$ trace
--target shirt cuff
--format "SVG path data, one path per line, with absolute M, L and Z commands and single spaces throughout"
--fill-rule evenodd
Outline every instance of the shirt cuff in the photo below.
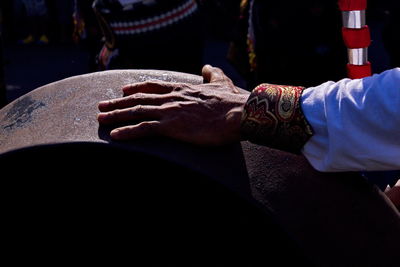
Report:
M 300 98 L 302 93 L 305 88 L 296 86 L 287 86 L 268 84 L 261 84 L 253 90 L 245 106 L 243 113 L 241 127 L 241 134 L 244 139 L 255 143 L 290 152 L 299 154 L 302 148 L 313 134 L 312 128 L 307 121 L 301 109 Z

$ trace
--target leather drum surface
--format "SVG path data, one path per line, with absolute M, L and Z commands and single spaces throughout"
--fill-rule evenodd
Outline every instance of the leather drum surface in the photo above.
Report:
M 0 153 L 27 146 L 52 143 L 88 141 L 99 142 L 107 142 L 105 135 L 100 131 L 96 118 L 98 112 L 97 103 L 102 100 L 113 98 L 122 97 L 122 86 L 130 83 L 141 82 L 152 79 L 173 82 L 202 83 L 201 77 L 187 74 L 147 70 L 129 70 L 124 71 L 118 70 L 89 74 L 70 78 L 41 87 L 21 97 L 2 109 L 0 113 Z
M 99 101 L 122 96 L 121 86 L 130 83 L 141 82 L 152 79 L 173 82 L 183 82 L 198 84 L 203 82 L 201 77 L 177 72 L 149 70 L 115 70 L 76 76 L 41 87 L 21 97 L 0 110 L 0 157 L 22 149 L 47 144 L 57 145 L 79 143 L 100 144 L 159 157 L 212 178 L 234 191 L 255 200 L 289 235 L 313 263 L 318 266 L 398 266 L 398 252 L 400 236 L 400 215 L 382 192 L 355 173 L 319 173 L 312 168 L 304 157 L 244 142 L 228 146 L 211 148 L 198 147 L 160 138 L 121 143 L 112 142 L 108 135 L 109 129 L 100 128 L 96 118 L 98 112 L 97 105 Z

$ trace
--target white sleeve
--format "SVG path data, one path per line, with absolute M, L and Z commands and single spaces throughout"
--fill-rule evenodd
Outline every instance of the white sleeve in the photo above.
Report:
M 390 170 L 400 170 L 400 68 L 396 68 L 378 75 L 356 80 L 345 79 L 336 83 L 328 82 L 316 87 L 309 88 L 304 91 L 301 100 L 301 106 L 305 116 L 313 129 L 314 134 L 301 151 L 314 168 L 320 171 L 367 171 Z

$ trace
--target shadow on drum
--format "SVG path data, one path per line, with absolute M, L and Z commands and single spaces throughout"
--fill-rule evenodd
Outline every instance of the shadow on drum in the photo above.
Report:
M 141 264 L 138 266 L 263 266 L 277 262 L 282 266 L 310 266 L 299 249 L 286 234 L 269 216 L 266 212 L 205 175 L 155 156 L 105 144 L 84 142 L 29 147 L 2 154 L 0 160 L 7 176 L 3 176 L 1 186 L 4 203 L 3 222 L 3 236 L 4 254 L 15 263 L 38 263 L 42 264 L 71 263 Z

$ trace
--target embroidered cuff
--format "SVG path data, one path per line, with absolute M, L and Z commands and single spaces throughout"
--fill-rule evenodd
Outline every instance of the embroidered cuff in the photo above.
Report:
M 306 120 L 301 110 L 300 101 L 300 96 L 305 87 L 288 86 L 265 84 L 261 84 L 254 89 L 249 98 L 245 106 L 242 119 L 241 132 L 243 138 L 255 143 L 295 153 L 300 153 L 300 150 L 312 135 L 312 129 Z

